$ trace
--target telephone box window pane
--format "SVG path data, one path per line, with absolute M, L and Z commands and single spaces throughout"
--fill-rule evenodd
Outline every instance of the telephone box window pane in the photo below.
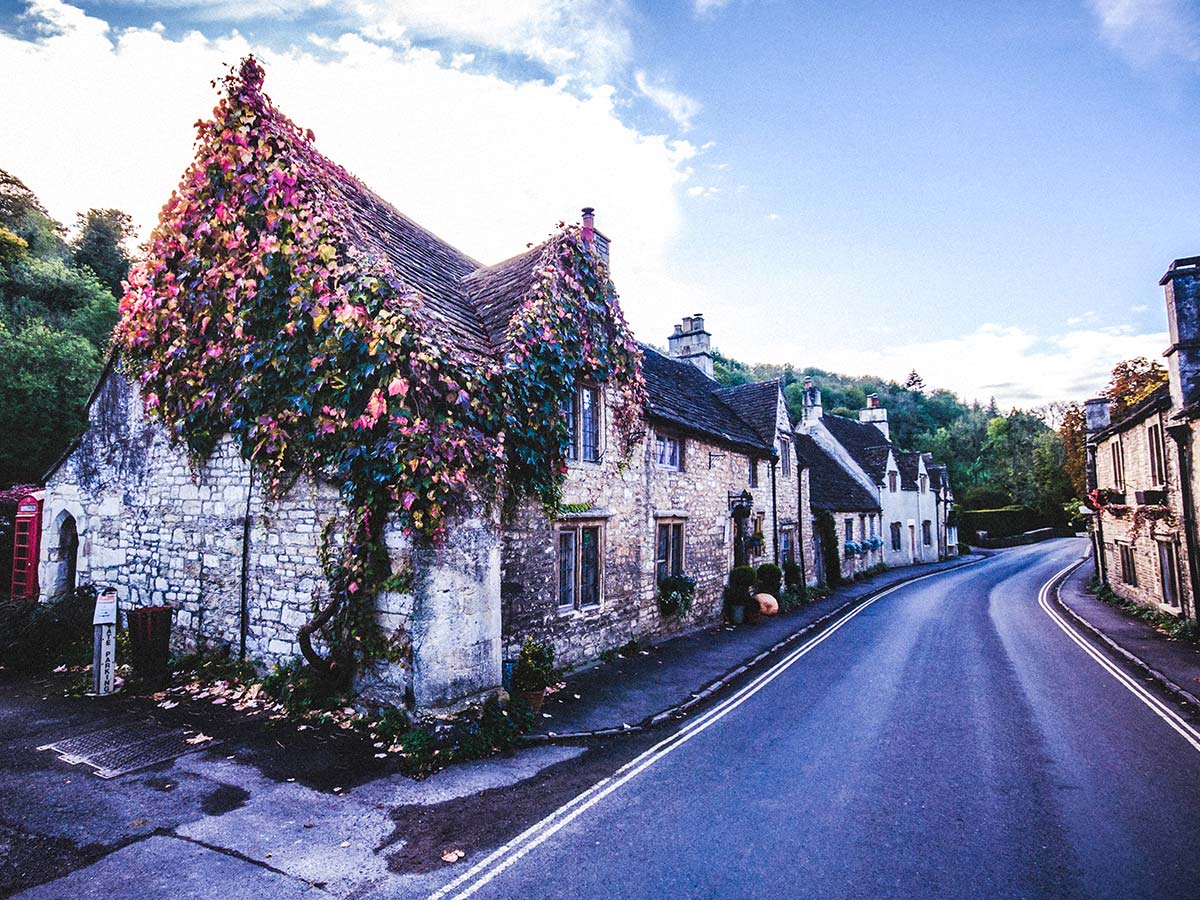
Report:
M 575 531 L 560 531 L 559 538 L 558 567 L 559 575 L 559 588 L 558 603 L 560 607 L 573 607 L 575 603 L 575 589 L 576 535 Z

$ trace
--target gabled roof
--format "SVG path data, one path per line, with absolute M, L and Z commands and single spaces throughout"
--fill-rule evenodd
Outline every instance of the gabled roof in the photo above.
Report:
M 810 472 L 810 500 L 813 508 L 836 512 L 877 512 L 881 509 L 878 501 L 828 453 L 818 445 L 812 437 L 806 434 L 796 434 L 797 452 L 807 461 Z
M 875 425 L 859 422 L 839 416 L 826 414 L 821 420 L 834 438 L 841 444 L 860 467 L 878 484 L 883 484 L 886 473 L 887 452 L 891 445 Z
M 738 416 L 748 423 L 763 441 L 774 446 L 776 435 L 780 378 L 717 389 L 716 393 L 725 403 L 736 411 Z
M 1169 383 L 1161 385 L 1123 414 L 1120 419 L 1114 422 L 1106 429 L 1096 434 L 1094 440 L 1098 440 L 1126 430 L 1138 424 L 1151 415 L 1157 413 L 1170 407 L 1171 402 Z
M 647 345 L 641 345 L 644 354 L 643 369 L 648 394 L 647 411 L 648 416 L 668 423 L 683 431 L 764 455 L 771 452 L 772 444 L 766 441 L 721 398 L 719 386 L 691 363 L 668 358 Z
M 897 453 L 896 457 L 899 470 L 902 490 L 919 490 L 918 480 L 921 454 L 915 451 L 903 451 Z
M 507 329 L 514 315 L 528 294 L 534 282 L 536 270 L 545 250 L 545 242 L 496 265 L 476 269 L 465 277 L 462 283 L 464 290 L 478 311 L 493 347 L 501 350 L 507 343 Z

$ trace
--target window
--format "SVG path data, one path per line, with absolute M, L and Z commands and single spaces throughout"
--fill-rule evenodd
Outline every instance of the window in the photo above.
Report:
M 749 457 L 749 487 L 756 488 L 759 486 L 758 461 L 756 457 Z
M 889 491 L 893 493 L 897 491 L 897 471 L 888 471 L 888 479 Z
M 567 450 L 567 459 L 572 461 L 581 459 L 588 462 L 598 462 L 600 458 L 600 395 L 597 388 L 584 386 L 578 389 L 570 400 L 564 402 L 561 407 L 561 414 L 566 422 L 570 439 L 570 444 Z
M 599 398 L 597 389 L 592 387 L 582 387 L 580 391 L 580 432 L 581 456 L 584 461 L 595 462 L 599 460 Z
M 599 604 L 601 596 L 601 579 L 600 526 L 596 525 L 560 526 L 558 538 L 558 605 L 561 610 L 589 607 Z
M 1125 488 L 1123 447 L 1119 438 L 1111 444 L 1111 454 L 1113 485 L 1118 492 L 1123 492 Z
M 925 546 L 930 546 L 932 543 L 932 537 L 931 520 L 924 520 L 922 523 L 922 538 Z
M 1169 607 L 1180 608 L 1180 579 L 1177 549 L 1175 543 L 1170 541 L 1161 541 L 1158 545 L 1162 595 L 1163 603 Z
M 892 551 L 901 551 L 902 531 L 902 526 L 900 522 L 893 522 L 890 526 Z
M 684 562 L 684 522 L 660 522 L 657 527 L 656 556 L 656 582 L 661 582 L 669 576 L 683 573 Z
M 1136 567 L 1133 548 L 1131 545 L 1119 544 L 1117 546 L 1120 555 L 1121 573 L 1122 581 L 1126 584 L 1133 586 L 1137 585 Z
M 925 494 L 927 491 L 927 485 L 928 479 L 926 474 L 922 474 L 919 476 L 920 492 Z
M 656 434 L 655 443 L 655 459 L 658 466 L 671 469 L 682 470 L 682 448 L 680 439 L 668 435 Z
M 853 518 L 847 518 L 844 520 L 845 538 L 846 543 L 854 539 Z
M 872 539 L 876 537 L 876 519 L 875 515 L 870 515 L 869 520 L 870 536 Z
M 793 528 L 784 528 L 781 532 L 781 558 L 784 563 L 795 563 L 795 533 Z
M 790 477 L 791 468 L 790 451 L 790 443 L 785 440 L 780 440 L 780 456 L 782 477 L 786 478 Z
M 1150 475 L 1152 484 L 1156 486 L 1165 486 L 1167 480 L 1166 476 L 1165 451 L 1161 424 L 1155 423 L 1147 428 L 1149 442 L 1150 462 Z

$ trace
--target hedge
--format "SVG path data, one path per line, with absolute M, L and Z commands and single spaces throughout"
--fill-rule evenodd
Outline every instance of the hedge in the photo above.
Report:
M 1023 506 L 1011 506 L 1002 508 L 987 510 L 962 510 L 959 514 L 959 529 L 962 536 L 972 542 L 978 541 L 978 533 L 983 530 L 993 539 L 1004 538 L 1025 533 L 1052 524 L 1033 509 Z

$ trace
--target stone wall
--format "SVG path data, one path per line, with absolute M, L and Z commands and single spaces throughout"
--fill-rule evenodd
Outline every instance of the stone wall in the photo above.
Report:
M 1115 593 L 1127 599 L 1175 613 L 1183 612 L 1193 617 L 1186 539 L 1183 532 L 1182 495 L 1179 480 L 1178 446 L 1165 433 L 1166 415 L 1155 412 L 1118 434 L 1108 436 L 1098 443 L 1096 457 L 1097 486 L 1104 489 L 1119 490 L 1113 471 L 1112 447 L 1119 442 L 1123 449 L 1124 467 L 1124 490 L 1128 511 L 1120 517 L 1107 512 L 1102 513 L 1103 546 L 1108 582 Z M 1181 607 L 1171 607 L 1163 603 L 1159 542 L 1175 544 L 1179 565 L 1179 584 Z M 1173 514 L 1169 519 L 1144 522 L 1135 529 L 1136 491 L 1165 489 L 1167 504 Z M 1148 427 L 1151 423 L 1164 426 L 1166 485 L 1154 484 L 1151 475 Z M 1120 545 L 1131 547 L 1137 584 L 1127 584 L 1123 574 Z
M 137 390 L 118 372 L 106 374 L 89 409 L 89 429 L 47 481 L 41 575 L 45 595 L 63 590 L 68 566 L 58 539 L 69 516 L 78 531 L 77 582 L 115 586 L 122 609 L 162 603 L 176 608 L 174 640 L 182 647 L 240 646 L 242 582 L 245 576 L 247 609 L 247 657 L 269 665 L 300 655 L 295 632 L 328 593 L 319 555 L 323 525 L 344 510 L 335 488 L 302 478 L 281 498 L 268 501 L 229 437 L 222 439 L 209 459 L 193 471 L 185 454 L 168 440 L 163 427 L 145 418 Z M 387 634 L 413 640 L 411 660 L 404 664 L 379 664 L 361 682 L 369 692 L 424 705 L 441 705 L 499 683 L 499 534 L 494 515 L 476 503 L 459 518 L 443 548 L 422 551 L 415 560 L 411 540 L 390 526 L 386 536 L 396 572 L 415 567 L 412 593 L 383 593 L 378 599 L 379 619 Z
M 745 453 L 687 436 L 665 425 L 652 425 L 626 466 L 613 448 L 615 436 L 607 427 L 602 462 L 571 462 L 562 500 L 567 512 L 556 521 L 548 521 L 539 507 L 526 503 L 504 525 L 502 603 L 505 657 L 514 658 L 525 636 L 553 642 L 560 664 L 580 664 L 630 640 L 656 641 L 720 621 L 723 611 L 723 589 L 733 561 L 733 527 L 728 496 L 749 489 L 749 458 Z M 599 605 L 561 610 L 558 605 L 557 536 L 561 529 L 595 524 L 601 528 L 602 592 Z M 684 571 L 698 580 L 693 609 L 683 618 L 664 616 L 658 607 L 655 568 L 657 524 L 668 521 L 684 522 Z M 804 553 L 811 574 L 812 514 L 799 515 L 800 486 L 795 467 L 788 478 L 776 477 L 779 526 L 800 524 L 805 542 Z M 754 563 L 773 561 L 774 538 L 769 462 L 759 465 L 759 488 L 751 489 L 756 511 L 764 512 L 765 551 Z M 684 441 L 682 472 L 659 467 L 651 457 L 656 427 Z

